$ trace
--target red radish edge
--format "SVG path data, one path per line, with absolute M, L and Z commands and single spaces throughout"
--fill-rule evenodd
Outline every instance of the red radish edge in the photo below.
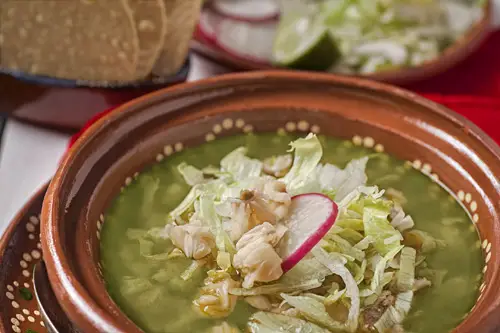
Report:
M 327 196 L 323 194 L 319 193 L 308 193 L 306 194 L 302 194 L 292 197 L 292 201 L 304 196 L 319 196 L 328 199 L 332 206 L 332 211 L 328 217 L 320 226 L 315 232 L 307 237 L 306 241 L 299 246 L 291 253 L 284 259 L 281 265 L 283 272 L 287 272 L 292 268 L 310 252 L 321 240 L 325 236 L 335 223 L 338 213 L 338 207 L 336 203 Z
M 249 55 L 243 52 L 232 46 L 226 42 L 221 41 L 220 37 L 224 32 L 222 31 L 223 23 L 222 21 L 216 26 L 215 40 L 214 45 L 223 52 L 226 53 L 233 58 L 240 59 L 262 65 L 269 65 L 271 64 L 270 60 L 265 58 L 261 58 L 256 56 Z M 250 26 L 252 25 L 251 23 L 239 21 L 227 18 L 222 20 L 226 23 L 230 22 L 233 24 L 246 24 Z M 250 27 L 247 29 L 251 29 Z
M 242 4 L 242 8 L 238 10 L 234 10 L 234 7 L 224 5 L 223 2 L 217 0 L 213 0 L 210 5 L 213 10 L 222 16 L 236 20 L 246 22 L 260 22 L 274 20 L 278 17 L 280 13 L 277 5 L 268 6 L 267 8 L 262 8 L 263 12 L 259 14 L 249 15 L 247 11 Z M 246 0 L 251 3 L 252 7 L 256 9 L 259 1 L 253 0 Z M 270 0 L 265 1 L 271 2 Z M 234 0 L 231 2 L 235 2 Z
M 213 22 L 215 18 L 213 16 L 219 16 L 219 15 L 210 11 L 203 10 L 200 16 L 199 21 L 197 27 L 198 32 L 201 36 L 203 38 L 212 43 L 216 43 L 216 34 L 218 22 L 223 18 L 217 17 L 217 21 Z

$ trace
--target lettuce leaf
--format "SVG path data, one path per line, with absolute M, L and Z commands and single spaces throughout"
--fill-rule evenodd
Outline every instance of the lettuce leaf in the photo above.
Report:
M 250 319 L 248 326 L 251 333 L 277 333 L 281 332 L 314 333 L 328 333 L 330 331 L 304 320 L 298 318 L 267 312 L 256 312 Z
M 262 170 L 263 164 L 262 162 L 256 159 L 252 159 L 246 156 L 247 150 L 245 147 L 239 147 L 227 155 L 222 159 L 220 163 L 222 171 L 229 172 L 236 181 L 237 181 L 260 176 Z
M 233 288 L 229 290 L 229 294 L 240 296 L 247 296 L 266 295 L 282 293 L 289 293 L 293 292 L 309 290 L 317 288 L 321 286 L 322 282 L 317 279 L 313 279 L 306 281 L 302 282 L 298 282 L 294 284 L 280 283 L 269 284 L 251 288 Z
M 360 314 L 360 300 L 359 289 L 355 279 L 346 267 L 345 268 L 346 261 L 341 259 L 337 256 L 333 256 L 319 247 L 314 247 L 313 252 L 314 256 L 324 265 L 329 268 L 332 273 L 341 277 L 345 285 L 346 292 L 345 295 L 350 298 L 350 304 L 348 318 L 344 328 L 351 332 L 356 332 L 358 325 L 358 318 Z
M 375 240 L 373 244 L 378 253 L 384 256 L 392 250 L 400 246 L 402 238 L 402 235 L 389 223 L 388 218 L 391 208 L 388 201 L 382 200 L 375 200 L 366 202 L 363 209 L 363 220 L 365 235 L 370 236 Z
M 203 172 L 195 167 L 184 162 L 183 162 L 176 167 L 179 172 L 183 177 L 185 181 L 188 185 L 192 186 L 203 183 L 205 181 Z
M 415 279 L 415 270 L 416 250 L 410 247 L 404 247 L 401 252 L 400 261 L 400 268 L 397 274 L 397 287 L 399 291 L 403 292 L 408 291 L 412 291 Z
M 212 234 L 214 234 L 216 242 L 216 245 L 219 251 L 223 252 L 236 253 L 235 247 L 226 232 L 223 228 L 222 222 L 219 216 L 216 212 L 214 198 L 212 195 L 205 195 L 205 194 L 200 197 L 199 202 L 199 217 L 202 222 L 208 225 Z
M 313 297 L 305 296 L 293 296 L 285 294 L 281 294 L 281 297 L 291 306 L 297 309 L 301 314 L 304 317 L 310 321 L 321 326 L 334 331 L 341 331 L 345 328 L 344 324 L 336 321 L 331 317 L 326 310 L 325 305 L 321 302 Z
M 384 285 L 388 283 L 387 279 L 384 278 L 385 270 L 388 263 L 401 251 L 404 246 L 398 246 L 389 251 L 384 257 L 380 259 L 376 266 L 373 277 L 371 283 L 370 288 L 372 292 L 378 295 L 383 290 Z M 389 272 L 392 273 L 389 279 L 389 282 L 392 278 L 393 272 Z
M 196 201 L 201 195 L 206 194 L 212 195 L 215 199 L 219 199 L 228 186 L 223 180 L 218 179 L 202 184 L 198 184 L 192 187 L 190 191 L 179 205 L 169 213 L 169 218 L 174 221 L 179 222 L 181 216 L 188 211 L 193 208 Z M 185 223 L 186 221 L 182 221 Z
M 291 148 L 290 152 L 294 151 L 294 159 L 292 167 L 288 173 L 282 178 L 283 182 L 287 185 L 287 190 L 291 195 L 295 195 L 308 192 L 312 192 L 305 189 L 310 189 L 310 183 L 315 181 L 315 172 L 314 172 L 322 157 L 323 152 L 321 144 L 316 135 L 311 133 L 305 138 L 300 138 L 290 143 Z

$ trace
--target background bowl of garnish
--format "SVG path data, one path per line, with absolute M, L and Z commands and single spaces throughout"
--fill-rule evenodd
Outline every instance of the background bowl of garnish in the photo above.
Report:
M 492 18 L 495 1 L 468 1 L 450 0 L 430 1 L 422 0 L 361 1 L 339 0 L 305 1 L 300 0 L 288 1 L 261 0 L 252 1 L 212 0 L 204 7 L 193 45 L 194 50 L 235 68 L 246 70 L 277 68 L 323 71 L 339 74 L 360 76 L 392 83 L 409 83 L 436 75 L 452 67 L 474 52 L 492 30 Z M 248 10 L 250 2 L 252 10 Z
M 410 92 L 372 81 L 317 73 L 278 71 L 233 74 L 181 85 L 152 93 L 117 108 L 91 126 L 67 153 L 49 187 L 42 210 L 42 246 L 50 282 L 65 314 L 82 330 L 112 332 L 209 332 L 254 330 L 279 330 L 284 324 L 326 332 L 337 326 L 352 332 L 357 329 L 406 329 L 413 332 L 493 332 L 499 325 L 500 247 L 500 148 L 475 125 L 447 109 Z M 332 238 L 309 235 L 298 252 L 317 246 L 283 276 L 273 238 L 263 237 L 257 252 L 248 251 L 248 257 L 237 253 L 246 247 L 237 238 L 256 229 L 246 223 L 240 234 L 228 217 L 241 204 L 252 208 L 245 220 L 272 231 L 295 205 L 287 206 L 289 195 L 321 191 L 320 200 L 334 200 L 339 208 L 333 229 L 317 229 Z M 245 264 L 246 260 L 258 260 L 275 253 L 259 273 Z M 256 181 L 274 182 L 260 192 Z M 272 277 L 263 273 L 278 262 Z M 318 206 L 312 213 L 330 212 Z M 179 234 L 190 242 L 175 242 Z M 293 226 L 284 225 L 289 238 Z M 286 155 L 291 141 L 293 150 Z

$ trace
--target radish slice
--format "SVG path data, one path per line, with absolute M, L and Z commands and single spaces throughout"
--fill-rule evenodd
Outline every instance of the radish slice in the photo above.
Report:
M 246 59 L 254 62 L 265 63 L 270 63 L 272 57 L 272 53 L 274 41 L 274 37 L 276 32 L 276 25 L 274 22 L 260 23 L 251 23 L 233 20 L 234 19 L 225 19 L 216 26 L 216 44 L 225 52 L 233 56 Z
M 211 42 L 215 42 L 216 38 L 216 31 L 217 23 L 222 19 L 219 15 L 209 10 L 204 10 L 201 14 L 199 19 L 198 28 L 204 38 Z
M 282 243 L 279 249 L 280 258 L 283 258 L 282 267 L 283 271 L 285 272 L 291 269 L 311 251 L 315 245 L 319 243 L 321 240 L 333 226 L 337 217 L 338 211 L 337 205 L 328 197 L 322 194 L 316 193 L 296 195 L 292 199 L 290 210 L 290 215 L 285 224 L 289 229 L 287 237 Z
M 270 20 L 274 20 L 279 14 L 279 6 L 275 1 L 271 0 L 216 0 L 212 2 L 212 8 L 220 14 L 226 17 L 241 21 L 254 22 L 258 22 Z

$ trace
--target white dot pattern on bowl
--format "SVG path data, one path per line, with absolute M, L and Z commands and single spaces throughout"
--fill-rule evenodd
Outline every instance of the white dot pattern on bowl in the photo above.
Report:
M 36 305 L 36 301 L 33 297 L 34 293 L 31 281 L 31 273 L 34 267 L 42 258 L 41 245 L 39 241 L 39 224 L 40 219 L 39 215 L 26 216 L 26 220 L 20 226 L 25 228 L 25 239 L 36 240 L 36 242 L 24 242 L 24 244 L 31 244 L 33 249 L 25 248 L 25 252 L 17 253 L 16 255 L 21 268 L 20 274 L 13 280 L 0 283 L 5 283 L 5 296 L 10 305 L 8 316 L 10 331 L 15 332 L 25 332 L 30 330 L 41 333 L 47 331 L 34 317 L 40 316 L 40 312 L 37 308 L 33 309 Z
M 215 140 L 216 137 L 215 137 L 214 133 L 207 133 L 205 136 L 205 140 L 206 142 L 210 142 L 214 140 Z
M 297 127 L 299 131 L 303 131 L 304 132 L 309 130 L 309 126 L 310 126 L 308 122 L 304 120 L 302 120 L 297 123 Z
M 236 128 L 240 129 L 244 127 L 245 123 L 246 122 L 242 119 L 240 118 L 236 120 L 235 124 Z
M 174 151 L 172 146 L 170 145 L 166 145 L 165 147 L 164 145 L 163 151 L 166 156 L 170 156 L 173 152 Z
M 317 134 L 321 133 L 320 132 L 320 128 L 319 125 L 314 124 L 314 125 L 311 126 L 311 132 Z
M 246 124 L 243 128 L 243 132 L 245 133 L 249 133 L 253 132 L 253 126 L 249 124 Z
M 157 162 L 161 162 L 164 158 L 164 155 L 162 154 L 157 154 L 156 159 Z M 129 176 L 128 178 L 130 178 Z M 127 183 L 126 185 L 128 185 Z
M 296 123 L 294 122 L 287 122 L 285 125 L 285 130 L 289 132 L 294 132 L 296 129 Z
M 222 126 L 219 124 L 217 124 L 213 126 L 212 131 L 216 134 L 217 134 L 221 133 L 222 129 Z

